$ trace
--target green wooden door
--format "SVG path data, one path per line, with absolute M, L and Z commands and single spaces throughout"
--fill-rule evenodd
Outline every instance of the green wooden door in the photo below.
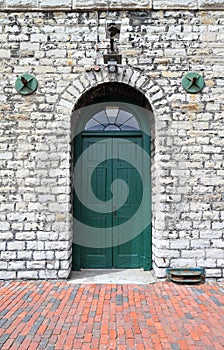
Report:
M 107 246 L 110 241 L 109 248 L 94 248 L 73 244 L 73 269 L 76 270 L 82 268 L 136 268 L 143 267 L 147 270 L 151 268 L 151 224 L 140 234 L 125 243 L 121 242 L 123 238 L 121 230 L 121 225 L 130 219 L 137 210 L 141 201 L 142 189 L 142 182 L 138 170 L 128 162 L 119 158 L 120 151 L 128 153 L 134 161 L 137 156 L 136 149 L 136 144 L 141 147 L 145 146 L 149 147 L 149 144 L 143 146 L 144 140 L 142 134 L 122 133 L 122 136 L 118 137 L 118 133 L 103 134 L 83 133 L 76 141 L 76 158 L 83 153 L 80 171 L 80 177 L 84 179 L 81 185 L 83 193 L 85 193 L 85 201 L 88 205 L 84 206 L 74 193 L 74 215 L 82 222 L 91 227 L 97 227 L 101 230 L 102 234 L 99 239 L 98 246 Z M 130 190 L 126 201 L 120 207 L 119 198 L 123 196 L 122 191 L 125 191 L 125 186 L 120 186 L 114 194 L 111 190 L 111 186 L 114 181 L 119 179 L 126 182 Z M 91 188 L 97 198 L 99 198 L 102 202 L 111 201 L 111 205 L 110 212 L 103 212 L 103 206 L 98 205 L 95 210 L 89 209 L 89 205 L 94 205 L 91 201 L 93 200 L 89 192 Z M 96 162 L 103 158 L 106 159 L 96 167 Z M 90 174 L 87 176 L 83 176 L 84 172 Z M 150 204 L 148 209 L 148 215 L 150 215 Z M 94 143 L 94 149 L 90 148 Z

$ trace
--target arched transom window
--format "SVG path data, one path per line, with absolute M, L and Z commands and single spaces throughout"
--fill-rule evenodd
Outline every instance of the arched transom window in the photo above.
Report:
M 109 106 L 104 108 L 104 109 L 92 116 L 92 118 L 86 123 L 85 130 L 94 131 L 123 131 L 140 130 L 139 125 L 136 119 L 132 113 L 121 108 L 117 106 Z

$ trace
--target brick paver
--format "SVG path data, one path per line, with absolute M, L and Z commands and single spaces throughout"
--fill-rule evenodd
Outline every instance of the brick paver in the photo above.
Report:
M 50 350 L 83 349 L 100 350 L 98 349 L 117 350 L 170 349 L 174 350 L 201 349 L 224 349 L 224 283 L 205 284 L 196 286 L 183 286 L 165 282 L 147 285 L 71 285 L 64 281 L 48 281 L 24 282 L 14 282 L 0 283 L 0 350 L 24 350 L 45 349 Z

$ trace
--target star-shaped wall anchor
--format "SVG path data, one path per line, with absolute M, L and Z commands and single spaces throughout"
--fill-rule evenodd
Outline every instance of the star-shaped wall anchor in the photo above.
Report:
M 189 93 L 196 93 L 200 92 L 203 88 L 205 83 L 204 80 L 204 79 L 199 73 L 193 72 L 189 72 L 183 77 L 182 82 L 182 86 L 186 92 L 187 91 Z
M 17 78 L 15 85 L 17 92 L 23 95 L 28 95 L 33 93 L 37 90 L 38 84 L 37 79 L 33 76 L 30 74 L 23 74 Z

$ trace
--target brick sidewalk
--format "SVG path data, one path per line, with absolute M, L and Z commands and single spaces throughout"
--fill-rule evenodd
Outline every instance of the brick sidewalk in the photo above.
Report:
M 170 283 L 159 283 L 148 285 L 72 285 L 65 282 L 53 282 L 14 282 L 0 283 L 0 349 L 24 350 L 43 349 L 49 350 L 80 349 L 134 350 L 151 349 L 184 349 L 209 349 L 224 349 L 224 284 L 207 284 L 196 286 L 181 286 Z

